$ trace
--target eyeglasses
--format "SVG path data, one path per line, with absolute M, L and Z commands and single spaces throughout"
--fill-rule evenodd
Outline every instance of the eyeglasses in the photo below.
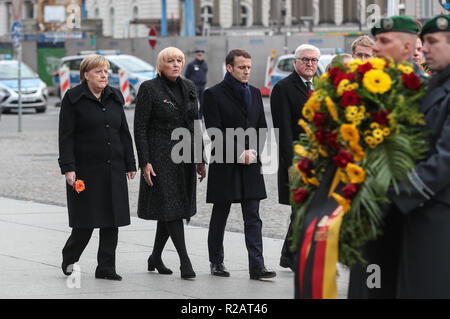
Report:
M 356 53 L 355 56 L 361 59 L 369 59 L 373 57 L 373 55 L 361 53 Z
M 305 57 L 303 58 L 296 58 L 296 60 L 300 60 L 303 64 L 307 64 L 309 63 L 313 64 L 317 64 L 319 60 L 316 58 L 312 58 L 310 59 Z

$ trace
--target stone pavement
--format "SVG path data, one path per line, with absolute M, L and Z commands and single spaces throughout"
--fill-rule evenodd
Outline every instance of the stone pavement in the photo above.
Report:
M 117 253 L 117 270 L 123 277 L 123 281 L 117 282 L 95 279 L 96 255 L 98 244 L 98 231 L 95 232 L 79 263 L 80 271 L 79 277 L 65 277 L 60 270 L 61 250 L 70 233 L 65 207 L 37 203 L 0 197 L 0 298 L 82 299 L 115 299 L 120 298 L 149 299 L 293 299 L 293 273 L 278 266 L 279 256 L 283 240 L 264 237 L 264 256 L 267 267 L 277 271 L 277 277 L 272 280 L 258 281 L 249 280 L 246 248 L 243 234 L 227 231 L 225 237 L 225 263 L 232 274 L 229 279 L 210 276 L 207 249 L 207 228 L 186 225 L 186 237 L 188 252 L 197 275 L 196 279 L 187 281 L 180 278 L 178 257 L 175 249 L 169 240 L 163 256 L 165 264 L 174 271 L 173 275 L 160 275 L 155 272 L 146 272 L 146 261 L 153 245 L 156 223 L 132 217 L 131 225 L 120 229 Z M 345 298 L 349 273 L 339 267 L 340 276 L 338 280 L 339 298 Z

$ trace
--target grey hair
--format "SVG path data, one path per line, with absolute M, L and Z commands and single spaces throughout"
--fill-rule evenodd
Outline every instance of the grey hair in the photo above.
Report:
M 303 44 L 299 46 L 298 46 L 296 50 L 295 51 L 295 57 L 299 57 L 302 52 L 305 51 L 315 51 L 318 55 L 319 58 L 320 56 L 320 49 L 315 46 L 307 44 Z

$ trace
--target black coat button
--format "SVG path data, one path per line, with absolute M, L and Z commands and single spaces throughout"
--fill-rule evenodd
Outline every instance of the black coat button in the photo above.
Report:
M 107 109 L 106 108 L 102 108 L 102 110 L 104 113 Z
M 109 128 L 110 127 L 109 124 L 106 124 L 106 128 Z
M 107 160 L 107 164 L 110 164 L 112 162 L 109 160 Z
M 107 142 L 107 145 L 110 146 L 111 146 L 111 142 Z

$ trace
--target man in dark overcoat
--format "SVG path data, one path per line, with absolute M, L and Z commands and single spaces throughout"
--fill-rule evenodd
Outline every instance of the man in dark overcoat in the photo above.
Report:
M 298 125 L 298 121 L 302 118 L 302 110 L 303 106 L 308 99 L 309 91 L 313 89 L 312 79 L 316 72 L 320 55 L 319 49 L 311 45 L 301 45 L 296 49 L 294 60 L 294 71 L 287 77 L 279 81 L 274 87 L 271 93 L 270 100 L 273 123 L 274 128 L 278 130 L 278 134 L 275 135 L 277 139 L 279 160 L 278 175 L 278 195 L 280 204 L 290 205 L 290 194 L 288 172 L 289 168 L 292 164 L 293 154 L 293 142 L 299 139 L 299 135 L 303 132 L 302 128 Z M 292 269 L 294 261 L 294 253 L 289 250 L 292 242 L 290 238 L 292 226 L 292 214 L 291 216 L 291 222 L 289 226 L 281 254 L 280 262 L 280 266 Z
M 213 149 L 208 173 L 207 202 L 214 203 L 209 227 L 208 242 L 211 275 L 227 277 L 230 275 L 223 263 L 224 255 L 223 242 L 226 223 L 232 203 L 241 203 L 244 225 L 245 240 L 248 252 L 250 279 L 272 278 L 276 276 L 275 272 L 267 270 L 264 264 L 262 236 L 262 222 L 259 216 L 259 208 L 260 200 L 267 197 L 262 173 L 261 154 L 265 139 L 267 127 L 261 95 L 258 89 L 248 84 L 251 66 L 251 56 L 246 50 L 231 50 L 226 57 L 226 66 L 227 72 L 223 81 L 205 91 L 204 98 L 204 114 L 206 127 L 213 142 Z M 250 133 L 244 137 L 238 130 Z
M 402 298 L 450 298 L 450 277 L 448 273 L 450 266 L 450 257 L 448 253 L 448 245 L 450 241 L 450 15 L 439 15 L 425 24 L 421 32 L 421 36 L 424 43 L 422 48 L 427 64 L 434 73 L 427 87 L 427 94 L 421 106 L 426 124 L 425 130 L 429 132 L 427 145 L 429 149 L 424 159 L 418 163 L 409 176 L 412 186 L 410 192 L 401 184 L 399 195 L 392 191 L 389 196 L 395 207 L 402 215 L 403 236 L 401 240 L 397 297 Z

